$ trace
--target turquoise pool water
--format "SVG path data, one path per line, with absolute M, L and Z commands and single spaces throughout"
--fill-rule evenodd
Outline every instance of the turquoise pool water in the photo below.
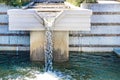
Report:
M 119 58 L 113 53 L 84 53 L 70 52 L 70 59 L 68 62 L 60 63 L 54 63 L 54 68 L 53 75 L 54 79 L 47 79 L 48 80 L 120 80 L 120 58 Z M 0 80 L 46 80 L 46 79 L 42 79 L 44 76 L 48 77 L 48 75 L 44 74 L 44 63 L 40 62 L 31 62 L 29 56 L 29 52 L 19 52 L 19 54 L 18 56 L 14 55 L 15 54 L 15 52 L 0 52 Z M 40 79 L 35 78 L 39 76 L 39 78 Z M 39 74 L 40 75 L 42 76 L 40 78 Z M 9 55 L 12 54 L 13 54 L 13 55 Z M 51 76 L 51 73 L 49 73 L 50 74 Z

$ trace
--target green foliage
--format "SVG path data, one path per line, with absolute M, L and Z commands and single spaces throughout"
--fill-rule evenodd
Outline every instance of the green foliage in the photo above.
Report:
M 98 1 L 94 0 L 84 0 L 85 3 L 96 3 Z
M 0 0 L 1 3 L 6 3 L 8 5 L 17 6 L 21 7 L 21 6 L 25 5 L 31 1 L 29 0 Z
M 80 6 L 81 3 L 96 3 L 98 1 L 94 0 L 66 0 L 66 1 L 71 3 L 75 5 L 76 6 Z

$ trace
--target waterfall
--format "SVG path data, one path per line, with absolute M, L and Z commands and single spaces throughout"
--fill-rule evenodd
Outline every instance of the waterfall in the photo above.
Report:
M 53 58 L 52 51 L 53 53 L 53 49 L 52 36 L 52 31 L 51 27 L 46 27 L 45 38 L 46 39 L 45 42 L 45 72 L 51 72 L 53 69 L 52 62 Z

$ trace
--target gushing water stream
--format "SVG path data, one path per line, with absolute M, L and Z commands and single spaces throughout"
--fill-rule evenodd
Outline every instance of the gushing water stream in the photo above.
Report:
M 45 72 L 51 72 L 53 69 L 52 63 L 53 57 L 53 53 L 52 55 L 53 50 L 53 46 L 52 37 L 52 28 L 50 27 L 46 27 L 45 38 Z

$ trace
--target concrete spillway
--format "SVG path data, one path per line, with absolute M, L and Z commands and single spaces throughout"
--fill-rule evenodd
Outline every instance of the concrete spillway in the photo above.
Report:
M 8 11 L 9 19 L 9 30 L 27 31 L 30 31 L 30 48 L 31 60 L 36 61 L 43 61 L 44 59 L 44 51 L 45 33 L 45 26 L 46 26 L 50 23 L 48 23 L 44 20 L 45 16 L 46 18 L 49 22 L 49 19 L 53 21 L 50 24 L 52 25 L 53 33 L 54 33 L 53 36 L 53 56 L 55 61 L 67 61 L 69 57 L 69 31 L 90 31 L 90 16 L 92 15 L 92 11 L 87 9 L 82 9 L 78 7 L 74 7 L 66 3 L 65 5 L 69 6 L 69 8 L 58 8 L 57 11 L 59 12 L 55 13 L 53 12 L 51 13 L 55 15 L 48 14 L 48 12 L 55 11 L 56 11 L 56 8 L 47 8 L 40 11 L 39 12 L 35 9 L 30 9 L 26 10 L 16 9 L 10 10 Z M 46 13 L 47 9 L 48 10 L 47 14 L 49 15 L 46 15 Z M 20 25 L 23 24 L 25 25 Z M 46 11 L 44 11 L 45 9 Z

